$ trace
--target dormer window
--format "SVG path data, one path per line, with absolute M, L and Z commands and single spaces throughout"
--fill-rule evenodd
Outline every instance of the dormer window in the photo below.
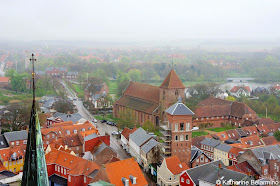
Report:
M 75 130 L 74 128 L 74 134 L 78 133 L 77 132 L 76 128 Z
M 66 134 L 69 135 L 70 133 L 69 129 L 68 131 L 67 129 Z
M 86 131 L 84 130 L 86 129 L 82 128 L 82 132 Z

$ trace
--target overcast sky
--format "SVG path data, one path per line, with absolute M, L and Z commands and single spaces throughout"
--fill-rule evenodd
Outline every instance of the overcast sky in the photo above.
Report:
M 280 14 L 280 0 L 207 0 L 203 1 L 199 0 L 153 0 L 81 0 L 77 1 L 69 0 L 2 0 L 0 4 L 0 40 L 101 40 L 113 40 L 117 41 L 128 40 L 154 40 L 177 39 L 189 39 L 196 38 L 209 39 L 222 38 L 233 39 L 237 38 L 244 39 L 248 38 L 253 39 L 259 38 L 264 39 L 280 39 L 280 26 L 279 22 Z

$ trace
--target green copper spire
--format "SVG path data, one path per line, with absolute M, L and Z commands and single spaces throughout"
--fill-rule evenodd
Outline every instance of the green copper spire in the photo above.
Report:
M 47 186 L 49 185 L 48 180 L 48 174 L 46 166 L 45 156 L 44 152 L 42 139 L 39 120 L 38 118 L 38 114 L 36 113 L 35 98 L 35 80 L 34 61 L 36 61 L 36 59 L 34 59 L 34 55 L 32 53 L 32 58 L 30 59 L 32 62 L 33 69 L 32 76 L 33 82 L 33 103 L 31 112 L 31 116 L 29 125 L 28 138 L 26 150 L 23 174 L 21 185 L 24 186 Z

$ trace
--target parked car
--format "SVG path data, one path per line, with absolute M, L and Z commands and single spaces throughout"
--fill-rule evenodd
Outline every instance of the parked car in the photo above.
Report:
M 105 122 L 109 125 L 111 125 L 112 122 L 109 121 Z
M 119 132 L 115 131 L 111 131 L 113 132 L 110 134 L 115 135 L 119 135 Z
M 101 123 L 106 123 L 108 121 L 106 120 L 102 120 Z
M 93 119 L 92 121 L 93 123 L 97 123 L 97 119 Z
M 193 127 L 192 130 L 193 131 L 199 130 L 199 127 Z

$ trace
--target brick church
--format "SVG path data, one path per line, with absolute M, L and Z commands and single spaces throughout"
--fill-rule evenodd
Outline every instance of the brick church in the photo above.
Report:
M 154 123 L 155 126 L 159 126 L 159 124 L 164 122 L 167 119 L 164 111 L 172 105 L 178 101 L 179 95 L 184 101 L 185 95 L 185 88 L 175 71 L 172 69 L 167 76 L 163 82 L 159 87 L 157 86 L 150 85 L 131 81 L 124 91 L 121 97 L 114 103 L 113 108 L 113 113 L 115 118 L 125 117 L 141 125 L 146 121 L 149 120 Z

